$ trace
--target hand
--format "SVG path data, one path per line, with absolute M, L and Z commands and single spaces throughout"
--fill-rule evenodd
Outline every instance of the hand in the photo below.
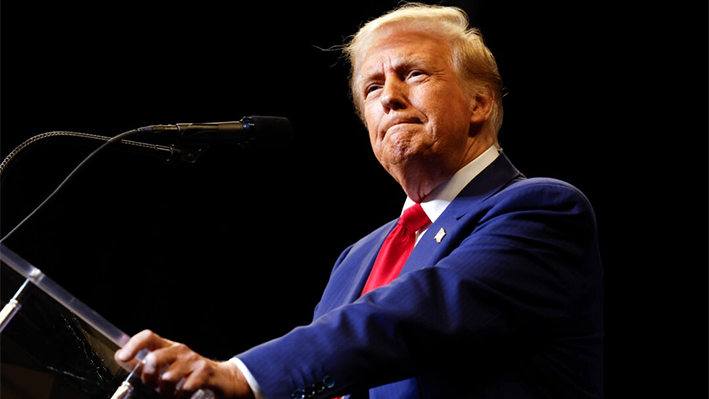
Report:
M 255 398 L 243 375 L 235 364 L 230 361 L 220 362 L 208 359 L 195 352 L 185 345 L 165 339 L 149 330 L 144 330 L 134 336 L 119 350 L 115 354 L 115 360 L 126 367 L 131 368 L 139 362 L 135 357 L 143 348 L 151 352 L 145 357 L 140 376 L 143 383 L 159 390 L 161 396 L 165 398 L 188 398 L 196 391 L 200 389 L 210 389 L 220 398 Z M 178 387 L 178 383 L 184 379 L 183 383 Z

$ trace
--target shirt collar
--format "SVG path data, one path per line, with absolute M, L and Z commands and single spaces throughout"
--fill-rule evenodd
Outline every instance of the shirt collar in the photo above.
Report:
M 428 195 L 424 199 L 421 203 L 423 209 L 433 224 L 446 208 L 470 182 L 499 156 L 497 148 L 493 145 L 475 159 L 459 170 L 449 179 L 436 188 Z M 414 205 L 414 201 L 407 197 L 401 213 L 409 207 Z

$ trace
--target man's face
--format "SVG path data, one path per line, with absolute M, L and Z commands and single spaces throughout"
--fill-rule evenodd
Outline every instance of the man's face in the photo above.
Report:
M 415 185 L 426 185 L 430 182 L 417 180 L 445 180 L 474 158 L 479 153 L 472 154 L 471 144 L 475 141 L 471 128 L 473 117 L 473 101 L 468 98 L 461 87 L 451 60 L 451 51 L 448 44 L 432 36 L 419 32 L 391 30 L 379 36 L 365 54 L 362 62 L 355 93 L 360 99 L 374 154 L 387 171 L 396 179 L 413 199 L 427 195 L 434 187 L 406 189 Z M 432 181 L 436 186 L 443 181 Z

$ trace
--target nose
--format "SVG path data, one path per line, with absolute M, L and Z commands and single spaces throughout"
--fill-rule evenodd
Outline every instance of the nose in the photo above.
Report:
M 386 111 L 405 109 L 408 103 L 405 83 L 397 79 L 390 79 L 392 78 L 386 80 L 384 85 L 382 94 L 380 97 L 381 102 Z

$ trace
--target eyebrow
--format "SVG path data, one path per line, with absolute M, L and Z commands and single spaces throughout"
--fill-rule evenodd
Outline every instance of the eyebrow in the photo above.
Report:
M 413 57 L 398 57 L 392 61 L 394 71 L 406 71 L 417 68 L 424 67 L 430 70 L 437 70 L 440 68 L 434 68 L 431 61 L 419 56 Z M 362 68 L 357 80 L 358 87 L 363 83 L 381 75 L 385 75 L 382 69 L 382 63 L 378 63 L 375 67 L 367 69 Z

